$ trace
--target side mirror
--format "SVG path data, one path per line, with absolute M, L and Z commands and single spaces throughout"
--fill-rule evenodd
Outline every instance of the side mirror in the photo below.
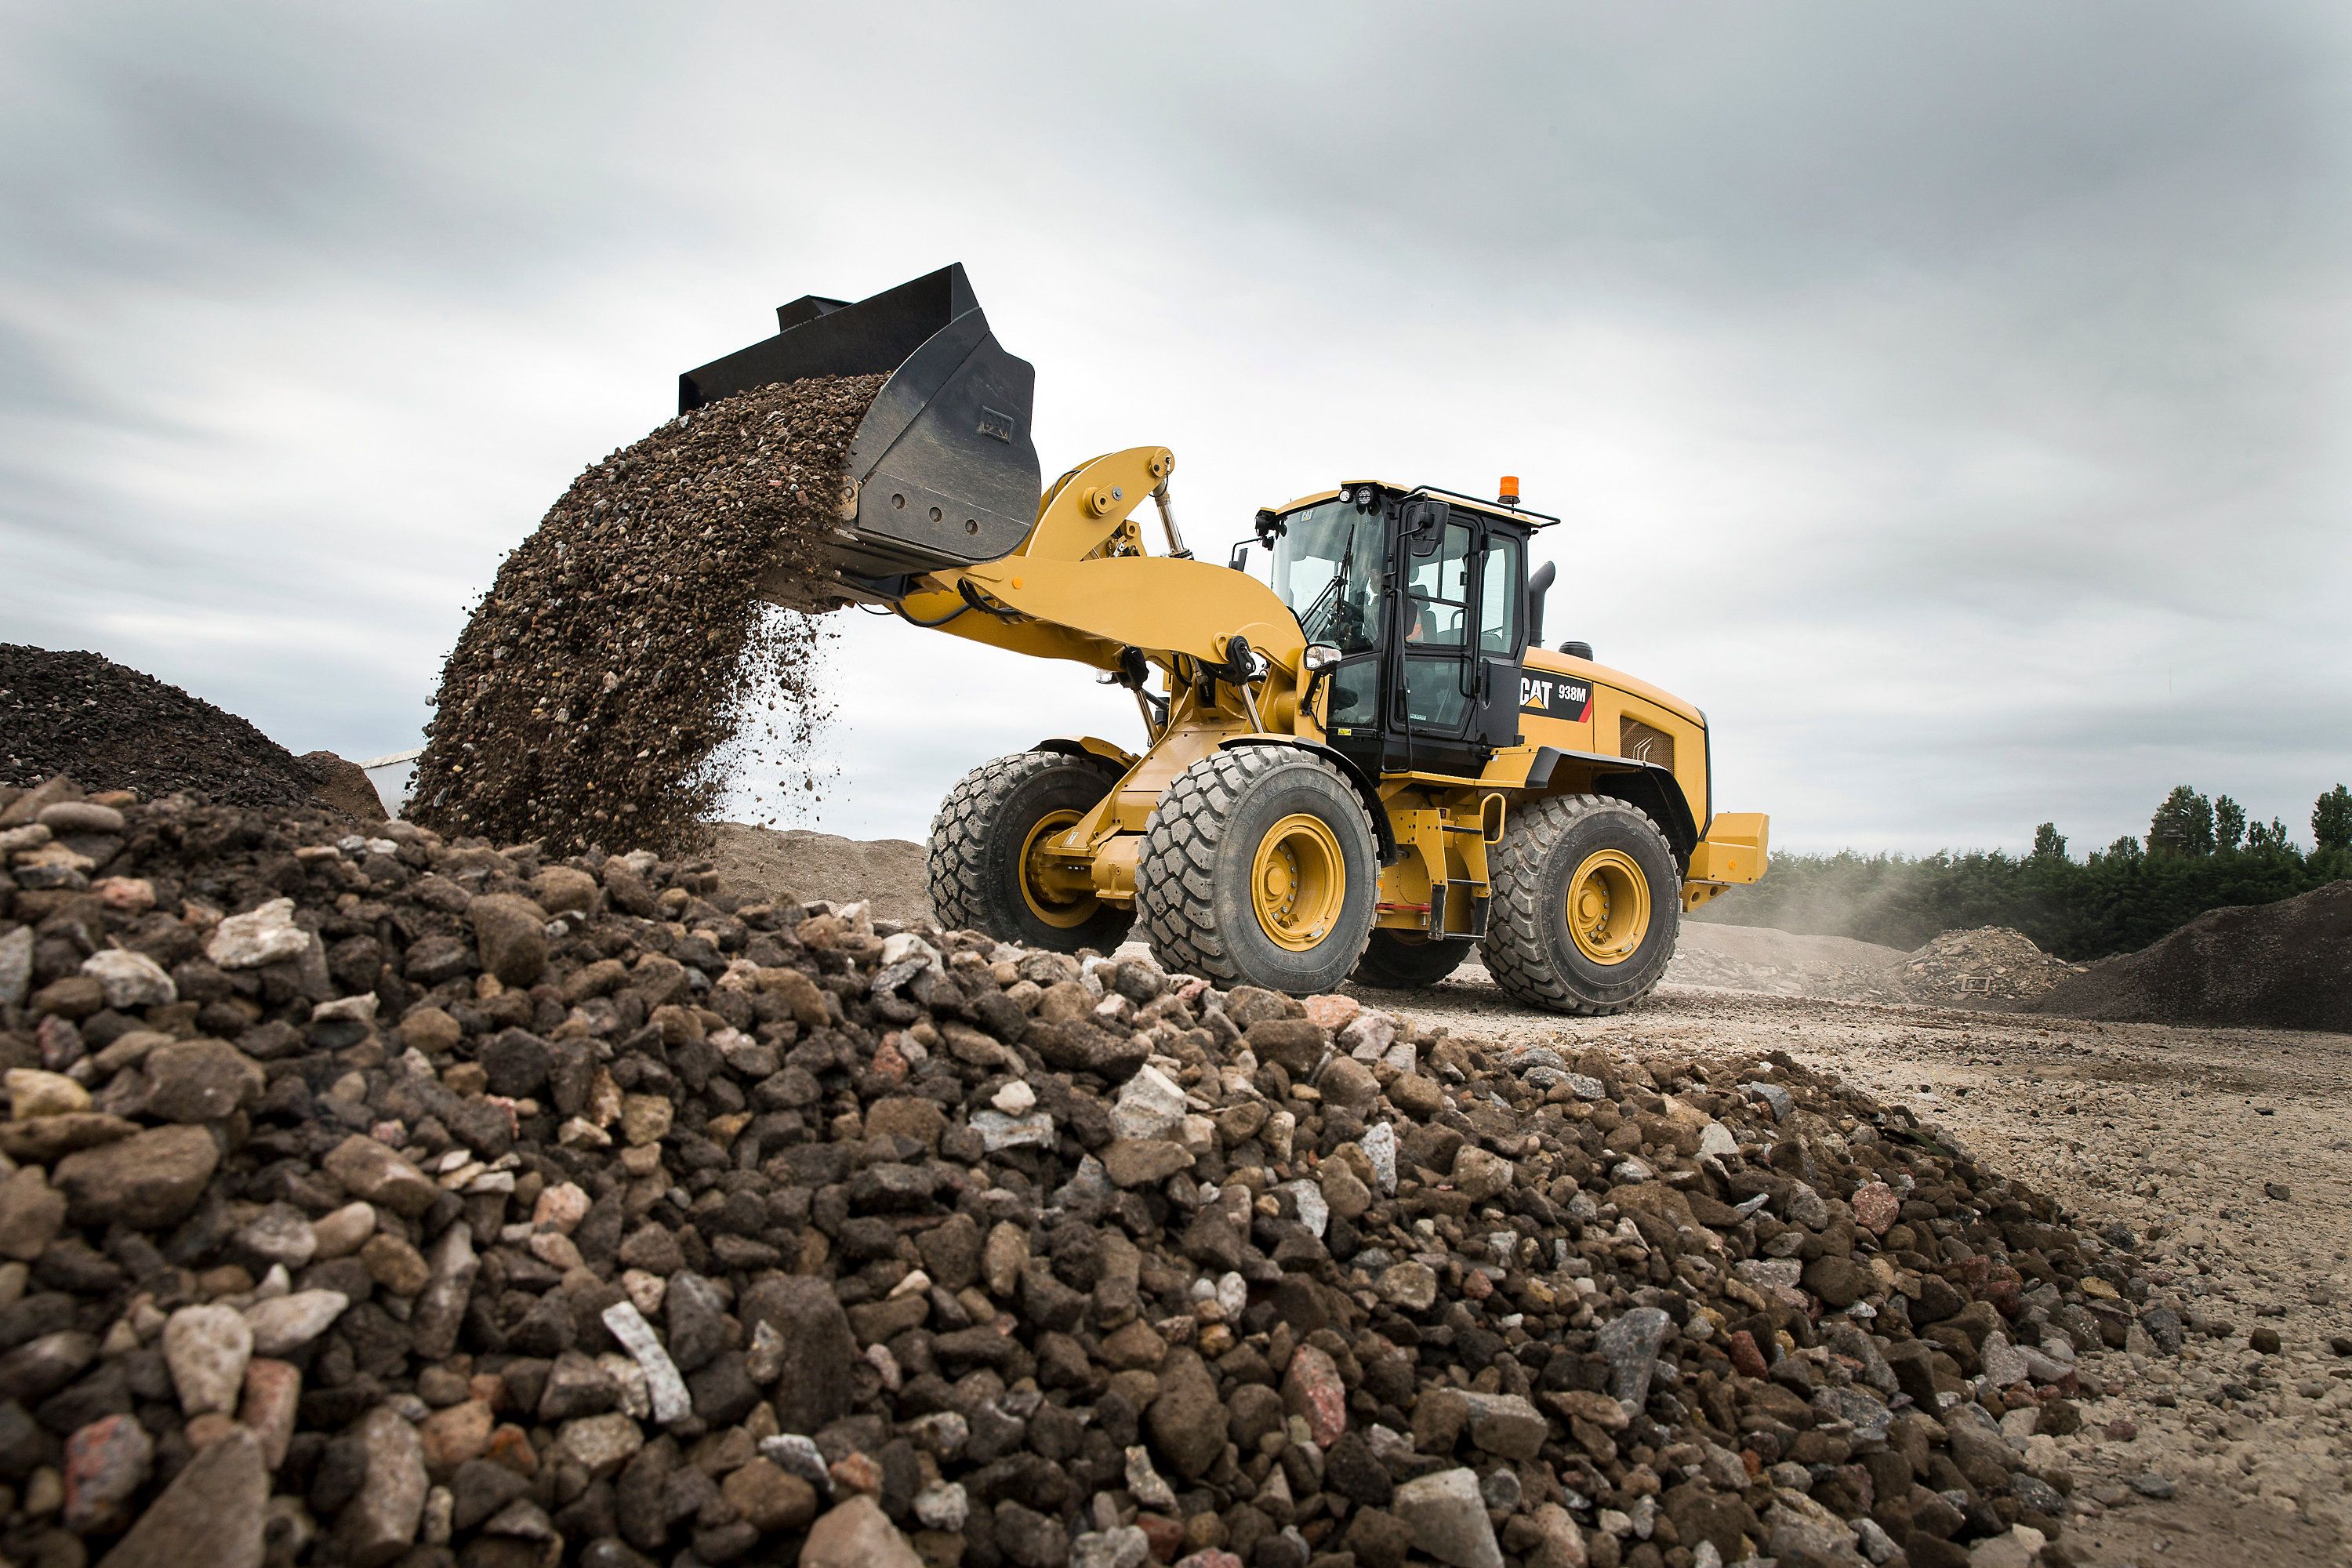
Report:
M 1230 568 L 1238 572 L 1247 573 L 1248 567 L 1249 545 L 1245 542 L 1234 544 L 1232 550 L 1228 563 Z
M 1450 518 L 1450 507 L 1442 501 L 1423 498 L 1405 502 L 1400 512 L 1401 531 L 1414 554 L 1426 554 L 1434 550 Z

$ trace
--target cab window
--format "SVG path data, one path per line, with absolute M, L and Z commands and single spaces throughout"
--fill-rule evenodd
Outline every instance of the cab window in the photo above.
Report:
M 1409 645 L 1427 648 L 1465 647 L 1467 631 L 1472 531 L 1465 524 L 1447 523 L 1436 549 L 1427 555 L 1412 557 L 1408 574 L 1408 613 L 1406 638 Z
M 1521 541 L 1498 535 L 1491 536 L 1484 563 L 1479 600 L 1479 651 L 1482 656 L 1519 658 L 1525 649 L 1521 629 L 1524 600 Z

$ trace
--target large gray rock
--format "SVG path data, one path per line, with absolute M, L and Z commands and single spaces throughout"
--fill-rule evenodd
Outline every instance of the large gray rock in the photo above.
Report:
M 270 1483 L 258 1440 L 252 1432 L 237 1426 L 197 1454 L 100 1563 L 99 1568 L 258 1568 L 263 1561 L 263 1533 Z
M 1417 1478 L 1397 1488 L 1391 1506 L 1393 1513 L 1404 1524 L 1417 1550 L 1455 1568 L 1503 1568 L 1503 1561 L 1475 1473 L 1465 1467 Z
M 403 1554 L 416 1539 L 429 1483 L 423 1447 L 415 1427 L 394 1409 L 380 1405 L 361 1420 L 356 1430 L 364 1455 L 365 1481 L 343 1508 L 335 1526 L 348 1560 L 357 1568 L 379 1568 Z

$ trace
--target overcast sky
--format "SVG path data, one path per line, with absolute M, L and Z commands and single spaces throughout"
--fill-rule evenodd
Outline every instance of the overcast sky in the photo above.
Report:
M 1147 441 L 1176 449 L 1178 509 L 1204 556 L 1243 534 L 1255 507 L 1367 473 L 1485 492 L 1504 471 L 1562 517 L 1549 628 L 1707 709 L 1724 806 L 1768 810 L 1787 848 L 2023 847 L 2050 817 L 2083 849 L 2136 831 L 2173 783 L 2227 792 L 2306 842 L 2312 797 L 2352 772 L 2347 365 L 2352 365 L 2352 41 L 2341 6 L 2313 5 L 99 5 L 37 0 L 0 9 L 0 639 L 96 649 L 242 713 L 286 745 L 362 757 L 413 746 L 466 606 L 576 472 L 673 413 L 676 373 L 772 331 L 775 304 L 807 291 L 855 298 L 961 259 L 1003 342 L 1038 366 L 1037 437 L 1047 470 Z M 1080 671 L 844 616 L 828 755 L 841 776 L 814 826 L 916 837 L 966 766 L 1068 729 L 1135 740 L 1134 711 Z

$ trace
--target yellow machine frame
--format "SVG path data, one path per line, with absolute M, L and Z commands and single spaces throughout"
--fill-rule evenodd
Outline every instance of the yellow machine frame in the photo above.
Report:
M 1324 746 L 1329 683 L 1301 710 L 1307 647 L 1293 613 L 1268 585 L 1240 571 L 1181 555 L 1149 555 L 1135 512 L 1148 497 L 1165 504 L 1175 458 L 1167 447 L 1141 447 L 1101 456 L 1061 477 L 1041 498 L 1034 523 L 1014 552 L 992 561 L 919 575 L 891 606 L 913 623 L 1024 654 L 1118 671 L 1128 649 L 1139 650 L 1169 692 L 1164 718 L 1138 692 L 1149 742 L 1140 754 L 1094 736 L 1052 741 L 1048 748 L 1082 751 L 1119 767 L 1119 782 L 1098 805 L 1031 846 L 1029 865 L 1040 886 L 1058 896 L 1132 904 L 1139 847 L 1154 807 L 1186 767 L 1225 746 L 1272 743 Z M 1523 693 L 1520 743 L 1496 752 L 1475 777 L 1416 772 L 1350 774 L 1388 840 L 1378 895 L 1378 927 L 1444 938 L 1475 934 L 1455 921 L 1489 895 L 1487 856 L 1515 806 L 1543 795 L 1592 793 L 1604 777 L 1634 769 L 1678 800 L 1689 821 L 1678 847 L 1685 910 L 1764 873 L 1768 823 L 1761 814 L 1714 812 L 1705 718 L 1698 710 L 1659 689 L 1591 661 L 1530 647 L 1523 663 L 1530 683 L 1561 676 L 1591 694 L 1574 716 L 1531 711 Z M 1203 699 L 1198 675 L 1225 667 L 1235 636 L 1265 662 L 1255 688 L 1213 681 L 1214 700 Z

